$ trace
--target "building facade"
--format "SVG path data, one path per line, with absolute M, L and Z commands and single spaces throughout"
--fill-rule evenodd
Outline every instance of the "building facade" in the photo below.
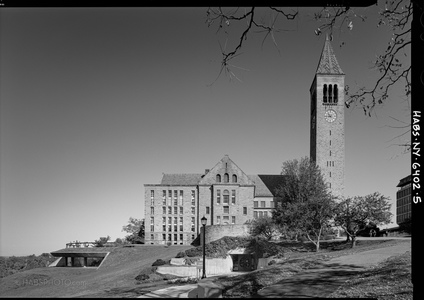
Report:
M 327 36 L 315 76 L 310 89 L 310 156 L 320 168 L 323 173 L 325 180 L 335 196 L 344 196 L 345 143 L 344 96 L 344 79 L 345 75 L 339 65 L 332 48 L 329 38 Z
M 275 189 L 284 182 L 284 175 L 247 175 L 226 155 L 211 169 L 207 169 L 201 174 L 164 174 L 160 184 L 145 184 L 145 244 L 163 244 L 184 245 L 191 244 L 200 232 L 200 220 L 204 215 L 207 219 L 207 225 L 241 225 L 255 218 L 263 216 L 271 216 L 271 212 L 278 200 Z
M 184 245 L 191 244 L 200 232 L 200 220 L 204 215 L 207 219 L 207 225 L 241 225 L 252 219 L 264 216 L 270 216 L 278 199 L 276 193 L 276 188 L 284 183 L 284 175 L 247 175 L 226 155 L 211 169 L 207 169 L 201 174 L 164 174 L 160 184 L 145 184 L 145 244 L 165 244 Z M 310 89 L 311 102 L 310 121 L 310 156 L 320 167 L 326 181 L 335 196 L 344 196 L 345 141 L 344 102 L 344 74 L 339 65 L 333 51 L 330 41 L 327 36 L 316 73 Z
M 405 221 L 406 219 L 411 218 L 411 208 L 412 186 L 412 176 L 408 175 L 400 180 L 397 186 L 399 188 L 396 194 L 396 223 L 399 224 Z

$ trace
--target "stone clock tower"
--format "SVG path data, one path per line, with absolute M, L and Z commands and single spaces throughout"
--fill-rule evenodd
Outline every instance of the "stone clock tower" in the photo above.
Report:
M 327 36 L 315 76 L 310 90 L 311 100 L 310 149 L 310 156 L 320 168 L 328 185 L 335 196 L 344 196 L 345 141 L 344 100 L 344 74 L 339 65 L 333 51 L 329 38 Z

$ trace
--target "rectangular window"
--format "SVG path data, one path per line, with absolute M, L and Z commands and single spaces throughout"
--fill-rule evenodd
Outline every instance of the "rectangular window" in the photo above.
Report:
M 225 194 L 224 192 L 223 199 L 223 204 L 227 204 L 228 206 L 229 202 L 229 194 Z
M 178 214 L 178 207 L 174 207 L 174 214 Z
M 193 214 L 194 216 L 195 212 L 195 207 L 191 207 L 191 214 Z
M 166 205 L 166 190 L 163 190 L 162 200 L 162 204 L 165 205 Z
M 172 214 L 172 208 L 170 205 L 168 208 L 168 214 Z
M 162 238 L 165 242 L 166 238 L 166 234 L 162 234 Z
M 225 214 L 229 214 L 229 206 L 223 206 L 223 210 Z
M 152 191 L 151 200 L 151 205 L 154 206 L 155 205 L 154 196 L 154 192 L 152 189 L 151 193 Z
M 217 216 L 217 224 L 220 224 L 221 220 L 221 217 L 219 216 Z
M 178 231 L 178 218 L 176 217 L 174 217 L 174 230 L 175 232 Z
M 274 201 L 270 201 L 270 206 L 271 208 L 275 208 L 275 202 Z
M 154 234 L 152 234 L 150 235 L 152 242 L 154 239 Z
M 233 205 L 235 205 L 236 201 L 236 190 L 232 190 L 232 194 L 231 199 Z
M 172 200 L 172 190 L 168 190 L 168 206 L 169 206 L 173 205 L 171 204 Z
M 183 204 L 183 190 L 180 190 L 179 199 L 179 205 L 182 206 Z
M 247 215 L 247 207 L 243 207 L 243 215 Z
M 168 217 L 168 231 L 172 231 L 172 217 Z
M 166 217 L 163 217 L 162 221 L 163 225 L 163 231 L 166 231 Z
M 217 198 L 216 198 L 218 206 L 221 202 L 221 195 L 220 190 L 217 190 Z
M 177 236 L 179 235 L 175 234 L 174 235 L 174 241 L 177 241 Z
M 191 239 L 194 240 L 195 239 L 195 235 L 191 235 Z
M 154 225 L 151 225 L 150 227 L 150 231 L 153 232 L 154 232 Z
M 183 231 L 183 217 L 180 217 L 180 221 L 179 225 L 180 227 L 180 231 Z
M 223 224 L 226 225 L 229 223 L 229 216 L 223 216 Z
M 191 219 L 191 231 L 194 232 L 195 232 L 195 219 L 193 216 Z
M 163 210 L 163 214 L 166 214 L 166 207 L 164 205 Z
M 254 211 L 254 218 L 258 218 L 258 211 Z
M 261 201 L 261 208 L 265 208 L 266 206 L 265 205 L 265 201 Z
M 259 217 L 263 217 L 263 211 L 259 211 Z
M 181 205 L 180 209 L 180 213 L 182 216 L 183 212 L 183 207 Z
M 254 208 L 258 208 L 258 201 L 254 201 Z
M 150 224 L 153 225 L 154 223 L 154 217 L 151 217 L 150 220 L 151 221 Z
M 206 214 L 210 214 L 210 207 L 206 207 Z
M 191 193 L 191 200 L 192 206 L 195 206 L 195 190 L 192 190 Z
M 176 190 L 174 190 L 174 200 L 173 198 L 174 205 L 178 205 L 178 191 Z
M 151 190 L 151 199 L 154 199 L 154 190 Z
M 264 211 L 264 217 L 267 217 L 268 214 L 267 211 Z
M 235 224 L 236 220 L 236 217 L 234 216 L 232 216 L 232 220 L 231 223 L 234 224 Z
M 151 215 L 154 215 L 154 207 L 151 207 Z
M 329 155 L 331 156 L 331 149 Z
M 180 234 L 180 241 L 183 241 L 183 234 Z
M 329 172 L 329 177 L 331 177 L 331 172 Z

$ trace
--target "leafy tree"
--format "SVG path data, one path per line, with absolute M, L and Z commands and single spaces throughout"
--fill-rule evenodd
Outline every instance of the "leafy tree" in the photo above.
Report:
M 336 205 L 334 221 L 334 224 L 343 228 L 352 241 L 352 247 L 355 247 L 357 234 L 360 231 L 366 229 L 368 225 L 372 224 L 376 226 L 380 224 L 386 224 L 390 223 L 391 217 L 392 215 L 390 211 L 391 204 L 387 201 L 390 199 L 377 192 L 364 196 L 359 196 L 344 199 Z
M 341 38 L 340 47 L 346 45 L 342 33 L 353 30 L 357 22 L 366 22 L 367 18 L 358 8 L 350 6 L 348 2 L 340 1 L 314 1 L 315 12 L 310 14 L 311 9 L 305 10 L 301 6 L 308 6 L 309 3 L 299 2 L 296 6 L 301 8 L 254 7 L 240 8 L 208 8 L 206 12 L 206 22 L 209 27 L 216 28 L 216 33 L 225 33 L 225 46 L 221 48 L 221 67 L 218 77 L 224 72 L 231 79 L 239 79 L 233 70 L 237 67 L 231 61 L 240 55 L 251 34 L 263 34 L 262 46 L 269 37 L 280 54 L 276 38 L 277 33 L 289 30 L 289 23 L 297 22 L 302 14 L 302 20 L 308 19 L 317 21 L 317 26 L 314 32 L 316 36 L 327 32 L 331 40 L 336 30 Z M 405 87 L 404 100 L 407 106 L 411 90 L 411 63 L 410 59 L 411 35 L 411 25 L 413 14 L 419 19 L 423 10 L 421 1 L 400 0 L 370 1 L 361 1 L 360 6 L 364 7 L 377 4 L 379 11 L 379 18 L 374 26 L 389 28 L 393 35 L 387 42 L 387 47 L 384 52 L 376 54 L 376 58 L 373 62 L 373 69 L 379 73 L 376 80 L 357 87 L 353 91 L 346 85 L 346 107 L 355 106 L 361 106 L 366 115 L 370 116 L 375 107 L 382 105 L 390 98 L 390 90 L 399 83 Z M 399 137 L 403 136 L 410 131 L 410 123 L 393 118 L 403 125 L 394 127 L 406 130 Z M 409 152 L 411 148 L 410 138 L 398 145 L 405 147 L 405 152 Z M 228 41 L 231 31 L 235 32 L 235 44 Z M 233 46 L 227 48 L 229 44 Z
M 316 246 L 316 251 L 319 251 L 321 238 L 329 228 L 335 205 L 334 199 L 326 185 L 322 174 L 319 167 L 313 161 L 306 157 L 298 161 L 297 159 L 283 163 L 283 168 L 282 175 L 286 175 L 285 183 L 276 190 L 278 196 L 282 199 L 273 213 L 273 219 L 281 228 L 285 228 L 288 232 L 297 233 L 301 232 L 304 235 Z
M 250 234 L 255 237 L 259 237 L 263 236 L 264 237 L 268 240 L 270 240 L 277 235 L 278 235 L 278 230 L 277 226 L 272 218 L 267 216 L 263 216 L 265 217 L 260 217 L 256 219 L 255 219 L 249 224 Z
M 106 236 L 108 237 L 100 237 L 99 240 L 95 240 L 94 245 L 95 243 L 94 247 L 104 247 L 106 243 L 110 240 L 110 236 Z
M 144 219 L 138 219 L 130 217 L 127 225 L 123 226 L 122 231 L 124 231 L 130 234 L 125 237 L 126 241 L 132 244 L 135 244 L 144 243 L 145 230 Z

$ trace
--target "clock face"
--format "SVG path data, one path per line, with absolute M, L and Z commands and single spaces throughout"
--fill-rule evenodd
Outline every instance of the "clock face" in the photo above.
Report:
M 324 115 L 326 121 L 332 123 L 330 122 L 334 122 L 336 120 L 337 116 L 336 112 L 333 110 L 328 110 L 327 112 L 326 110 L 325 117 Z

